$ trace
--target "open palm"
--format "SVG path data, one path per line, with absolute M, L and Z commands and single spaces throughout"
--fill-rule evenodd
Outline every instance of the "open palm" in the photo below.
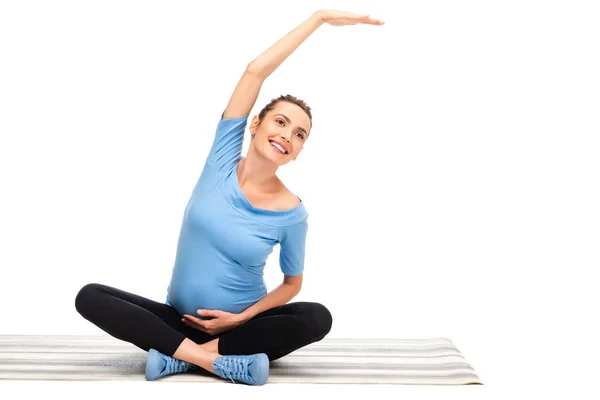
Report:
M 319 14 L 324 22 L 334 26 L 352 25 L 359 24 L 383 25 L 385 23 L 377 19 L 372 18 L 368 15 L 354 13 L 330 9 L 326 9 L 322 10 L 319 10 Z

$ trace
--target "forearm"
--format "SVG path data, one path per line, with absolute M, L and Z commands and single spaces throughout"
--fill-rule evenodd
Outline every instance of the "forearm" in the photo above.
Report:
M 294 51 L 299 47 L 301 43 L 321 25 L 323 21 L 318 11 L 309 18 L 287 34 L 277 42 L 248 64 L 247 70 L 255 73 L 264 78 L 268 77 L 274 70 L 278 68 L 285 59 Z
M 282 283 L 276 288 L 260 300 L 239 314 L 238 314 L 241 320 L 240 322 L 245 323 L 256 315 L 267 310 L 287 303 L 300 292 L 297 287 L 286 283 Z

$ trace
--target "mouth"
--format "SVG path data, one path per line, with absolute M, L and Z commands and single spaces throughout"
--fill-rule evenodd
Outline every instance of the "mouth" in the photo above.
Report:
M 269 142 L 274 151 L 275 151 L 280 154 L 288 154 L 287 150 L 277 143 L 269 140 Z

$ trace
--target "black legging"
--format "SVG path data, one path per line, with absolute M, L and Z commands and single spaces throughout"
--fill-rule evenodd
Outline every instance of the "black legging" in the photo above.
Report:
M 202 344 L 219 337 L 218 352 L 222 355 L 247 355 L 265 352 L 271 362 L 311 343 L 321 340 L 329 333 L 332 323 L 332 317 L 328 309 L 320 303 L 308 302 L 295 302 L 275 307 L 258 314 L 241 326 L 219 334 L 212 335 L 188 326 L 181 321 L 182 316 L 171 306 L 108 286 L 95 283 L 84 285 L 75 298 L 75 307 L 82 316 L 115 338 L 129 342 L 146 351 L 152 348 L 171 357 L 186 337 L 198 344 Z

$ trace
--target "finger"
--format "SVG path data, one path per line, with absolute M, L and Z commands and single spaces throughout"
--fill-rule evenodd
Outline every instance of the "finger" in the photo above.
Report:
M 376 20 L 372 21 L 359 21 L 358 23 L 364 24 L 377 25 L 383 25 L 384 23 L 384 22 Z
M 197 310 L 198 315 L 209 317 L 218 317 L 222 311 L 220 310 L 210 310 L 201 309 Z
M 355 25 L 359 23 L 362 23 L 362 20 L 358 19 L 342 19 L 344 20 L 340 20 L 332 21 L 331 24 L 339 26 L 351 25 Z
M 362 23 L 377 24 L 381 23 L 383 21 L 379 21 L 381 20 L 374 18 L 370 18 L 369 16 L 365 16 L 367 17 L 360 18 L 360 22 Z
M 191 328 L 195 329 L 208 333 L 205 327 L 199 324 L 195 324 L 195 323 L 189 320 L 184 318 L 182 321 L 185 325 Z
M 185 318 L 196 323 L 200 323 L 204 321 L 205 320 L 203 320 L 191 315 L 186 315 Z
M 334 22 L 351 23 L 349 22 L 360 20 L 364 18 L 369 16 L 370 15 L 362 14 L 358 14 L 350 12 L 339 12 L 332 15 L 329 18 L 330 22 Z
M 370 17 L 371 16 L 367 14 L 365 15 L 359 15 L 354 18 L 357 19 L 361 21 L 362 22 L 377 22 L 381 21 L 379 19 Z
M 187 315 L 183 317 L 185 320 L 193 324 L 204 327 L 204 320 L 199 319 L 190 315 Z
M 367 14 L 359 14 L 351 12 L 340 12 L 338 16 L 337 17 L 341 19 L 350 19 L 367 17 L 369 15 Z

